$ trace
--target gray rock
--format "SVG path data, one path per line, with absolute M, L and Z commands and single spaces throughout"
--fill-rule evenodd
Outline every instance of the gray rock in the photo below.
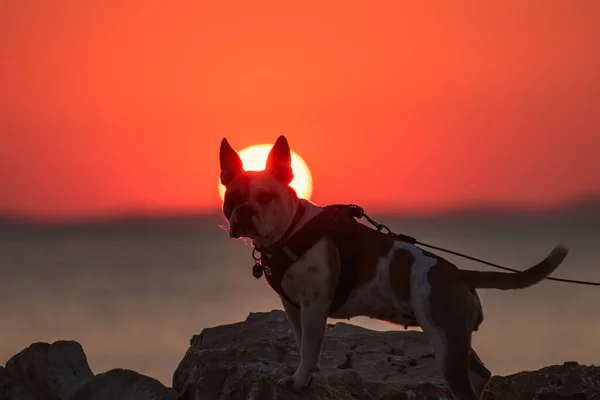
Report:
M 156 380 L 130 370 L 116 369 L 94 376 L 81 346 L 77 342 L 35 343 L 8 360 L 5 368 L 0 367 L 0 400 L 232 400 L 307 399 L 332 400 L 345 399 L 368 400 L 451 399 L 438 370 L 432 351 L 423 333 L 411 331 L 378 332 L 344 323 L 328 325 L 322 353 L 320 369 L 309 388 L 299 396 L 276 384 L 278 380 L 293 373 L 299 362 L 295 341 L 284 313 L 276 310 L 269 313 L 253 313 L 243 322 L 206 329 L 192 338 L 191 345 L 173 376 L 173 389 L 167 388 Z M 491 379 L 483 400 L 600 400 L 600 367 L 578 365 L 574 362 L 567 362 L 562 365 Z
M 0 400 L 62 400 L 58 395 L 52 394 L 34 387 L 32 384 L 23 377 L 18 375 L 13 375 L 3 367 L 0 367 Z
M 72 341 L 59 341 L 52 344 L 44 343 L 34 343 L 10 359 L 6 364 L 6 371 L 11 376 L 13 381 L 21 382 L 21 386 L 28 384 L 33 393 L 39 393 L 44 395 L 45 400 L 52 396 L 62 400 L 69 399 L 79 388 L 87 383 L 94 376 L 89 366 L 83 349 L 79 343 Z
M 528 371 L 503 377 L 496 377 L 490 382 L 485 400 L 502 400 L 506 399 L 521 400 L 600 400 L 600 367 L 588 366 L 581 365 L 575 362 L 566 362 L 562 365 L 546 367 L 536 371 Z
M 328 325 L 323 347 L 319 372 L 308 390 L 300 396 L 293 395 L 288 389 L 277 386 L 278 380 L 293 373 L 299 361 L 294 338 L 284 313 L 278 310 L 268 313 L 252 313 L 244 322 L 207 329 L 192 338 L 191 345 L 173 377 L 173 388 L 185 399 L 330 399 L 439 399 L 449 395 L 445 388 L 431 349 L 422 333 L 413 331 L 399 332 L 378 332 L 344 323 Z
M 378 332 L 344 323 L 328 325 L 324 342 L 320 368 L 309 388 L 299 396 L 277 385 L 278 380 L 293 373 L 299 362 L 295 341 L 284 312 L 276 310 L 269 313 L 253 313 L 243 322 L 206 329 L 192 338 L 190 346 L 173 376 L 173 387 L 182 400 L 221 400 L 316 399 L 323 400 L 352 399 L 365 400 L 452 399 L 440 374 L 431 348 L 422 332 L 408 331 Z M 559 366 L 548 367 L 536 372 L 525 372 L 505 377 L 493 377 L 484 396 L 484 400 L 550 400 L 559 399 L 600 400 L 600 367 L 585 367 L 572 362 Z
M 42 343 L 34 343 L 10 359 L 7 363 L 5 368 L 0 367 L 0 400 L 175 400 L 175 393 L 156 380 L 129 370 L 116 369 L 105 373 L 94 376 L 89 366 L 84 352 L 80 344 L 76 342 L 59 341 L 52 344 Z
M 175 394 L 171 389 L 167 388 L 158 381 L 154 379 L 140 374 L 134 371 L 123 369 L 114 369 L 105 373 L 97 375 L 78 391 L 68 400 L 175 400 Z

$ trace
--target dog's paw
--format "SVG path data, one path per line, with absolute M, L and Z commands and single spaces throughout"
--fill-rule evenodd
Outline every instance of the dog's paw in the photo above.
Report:
M 303 379 L 296 374 L 292 376 L 285 377 L 278 381 L 279 386 L 289 387 L 292 391 L 296 393 L 300 393 L 304 389 L 311 385 L 313 379 L 311 374 L 307 379 Z

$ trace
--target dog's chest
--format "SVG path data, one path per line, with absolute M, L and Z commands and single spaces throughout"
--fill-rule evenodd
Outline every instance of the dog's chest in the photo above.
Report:
M 380 255 L 376 259 L 376 264 L 367 266 L 374 269 L 371 279 L 357 286 L 346 303 L 338 312 L 334 313 L 331 317 L 343 319 L 359 316 L 366 316 L 406 325 L 415 325 L 415 320 L 410 302 L 410 270 L 412 263 L 412 258 L 408 259 L 404 256 L 406 243 L 395 241 L 386 253 Z

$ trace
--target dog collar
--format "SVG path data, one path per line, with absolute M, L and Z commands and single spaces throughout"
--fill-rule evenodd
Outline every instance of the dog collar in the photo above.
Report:
M 290 225 L 283 235 L 276 244 L 272 245 L 276 247 L 279 243 L 283 243 L 287 240 L 290 235 L 290 234 L 297 225 L 299 221 L 304 214 L 305 213 L 305 209 L 304 205 L 300 202 L 298 202 L 296 212 L 291 224 Z
M 275 243 L 269 246 L 261 248 L 256 247 L 253 251 L 253 257 L 256 263 L 253 268 L 253 276 L 258 279 L 262 276 L 264 270 L 267 275 L 270 275 L 270 270 L 265 268 L 263 260 L 270 257 L 270 255 L 280 249 L 287 249 L 285 244 L 294 228 L 296 227 L 299 221 L 305 212 L 305 207 L 298 201 L 297 209 L 291 224 L 290 225 L 279 240 Z M 257 250 L 261 255 L 260 257 L 256 257 Z

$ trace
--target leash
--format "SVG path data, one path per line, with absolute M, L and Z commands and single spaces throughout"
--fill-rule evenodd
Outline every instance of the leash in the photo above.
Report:
M 385 225 L 377 222 L 366 214 L 360 206 L 352 204 L 347 205 L 343 204 L 336 204 L 329 206 L 340 209 L 348 209 L 353 217 L 359 219 L 363 217 L 380 232 L 383 231 L 388 235 L 393 237 L 398 240 L 412 244 L 426 247 L 454 255 L 503 270 L 517 273 L 522 271 L 506 267 L 474 257 L 457 252 L 421 242 L 415 238 L 407 235 L 395 233 L 388 227 Z M 600 286 L 600 282 L 595 282 L 548 277 L 546 279 L 561 282 L 571 283 L 583 285 L 596 286 Z

